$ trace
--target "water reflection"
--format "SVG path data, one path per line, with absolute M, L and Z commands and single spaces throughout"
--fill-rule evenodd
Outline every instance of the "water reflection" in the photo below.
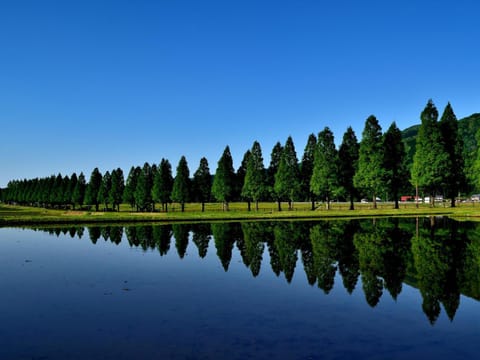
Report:
M 259 222 L 196 224 L 151 225 L 87 227 L 88 237 L 94 245 L 101 239 L 118 245 L 125 237 L 131 247 L 138 247 L 145 251 L 157 250 L 160 256 L 165 256 L 171 249 L 172 237 L 175 242 L 175 249 L 180 259 L 185 258 L 190 239 L 196 247 L 200 258 L 206 257 L 212 238 L 217 256 L 224 270 L 228 271 L 236 245 L 243 263 L 255 278 L 263 270 L 262 263 L 266 256 L 269 260 L 269 266 L 275 275 L 284 278 L 289 284 L 293 279 L 300 259 L 308 283 L 319 288 L 326 294 L 330 293 L 339 279 L 347 293 L 352 294 L 359 283 L 367 304 L 374 308 L 386 293 L 395 300 L 400 296 L 404 282 L 418 288 L 422 297 L 422 309 L 431 325 L 435 323 L 443 309 L 452 322 L 460 303 L 461 294 L 480 300 L 480 238 L 479 225 L 472 223 L 462 223 L 443 218 L 399 219 L 400 218 L 342 221 L 306 222 Z M 62 234 L 80 238 L 84 237 L 84 228 L 80 227 L 39 229 L 57 236 Z

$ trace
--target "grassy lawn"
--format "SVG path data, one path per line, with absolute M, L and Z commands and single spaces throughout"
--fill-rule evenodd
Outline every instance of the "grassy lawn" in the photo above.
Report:
M 147 213 L 133 212 L 127 204 L 121 205 L 120 212 L 100 212 L 80 210 L 58 210 L 18 206 L 0 205 L 0 226 L 31 225 L 41 224 L 108 223 L 151 222 L 176 222 L 232 220 L 277 219 L 313 219 L 370 217 L 379 216 L 415 216 L 444 215 L 461 219 L 480 219 L 480 205 L 471 203 L 461 204 L 456 208 L 451 208 L 443 204 L 431 209 L 428 205 L 420 204 L 418 210 L 414 203 L 402 203 L 399 209 L 393 209 L 393 203 L 378 203 L 378 209 L 373 209 L 371 204 L 355 204 L 356 209 L 350 212 L 348 203 L 333 203 L 330 210 L 326 210 L 324 204 L 317 204 L 318 208 L 314 211 L 310 210 L 310 203 L 294 203 L 294 210 L 288 210 L 287 203 L 282 203 L 282 211 L 277 211 L 277 203 L 259 203 L 259 210 L 247 212 L 247 203 L 230 203 L 230 211 L 223 211 L 221 203 L 212 203 L 206 204 L 206 211 L 201 213 L 201 204 L 186 204 L 185 212 L 181 213 L 179 204 L 170 205 L 168 213 L 158 211 L 160 206 L 156 206 L 157 212 Z

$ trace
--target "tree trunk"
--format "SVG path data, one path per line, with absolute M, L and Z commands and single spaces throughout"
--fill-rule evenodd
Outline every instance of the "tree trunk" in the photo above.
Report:
M 292 210 L 293 206 L 292 208 L 292 202 L 290 199 L 288 202 L 288 210 Z
M 373 209 L 377 209 L 377 207 L 376 194 L 374 194 L 373 197 Z
M 315 209 L 315 201 L 312 197 L 311 202 L 311 210 L 314 211 Z
M 281 205 L 281 201 L 279 200 L 277 201 L 278 207 L 278 211 L 282 211 Z
M 204 212 L 205 210 L 205 204 L 203 201 L 201 204 L 201 211 Z
M 247 201 L 247 211 L 250 212 L 251 210 L 251 202 L 249 201 Z
M 418 184 L 416 184 L 416 199 L 415 197 L 416 205 L 417 210 L 419 206 L 418 203 L 418 198 L 419 200 L 418 195 Z
M 452 196 L 451 201 L 451 207 L 455 207 L 456 206 L 455 197 L 456 196 Z
M 185 208 L 185 204 L 183 201 L 181 204 L 181 212 L 184 212 Z
M 350 206 L 349 210 L 354 210 L 354 203 L 353 196 L 350 196 Z
M 330 210 L 330 200 L 328 196 L 327 195 L 326 202 L 326 210 Z

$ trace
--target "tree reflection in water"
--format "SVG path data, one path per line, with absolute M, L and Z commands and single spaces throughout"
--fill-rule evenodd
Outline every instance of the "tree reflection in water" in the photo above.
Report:
M 278 277 L 282 272 L 287 282 L 292 283 L 299 254 L 308 285 L 317 285 L 326 295 L 334 288 L 336 276 L 341 278 L 343 286 L 349 294 L 354 293 L 359 277 L 366 301 L 371 307 L 375 307 L 387 291 L 395 301 L 401 294 L 404 282 L 419 289 L 422 299 L 422 308 L 431 325 L 435 323 L 443 308 L 449 319 L 453 321 L 460 303 L 461 294 L 480 300 L 480 229 L 477 223 L 461 223 L 445 218 L 394 218 L 388 219 L 347 220 L 312 222 L 254 222 L 232 223 L 155 225 L 115 226 L 90 226 L 86 228 L 90 241 L 95 245 L 100 237 L 115 244 L 120 244 L 124 235 L 130 247 L 140 247 L 145 251 L 157 250 L 161 257 L 168 254 L 173 236 L 178 255 L 182 260 L 187 254 L 190 236 L 200 258 L 206 258 L 212 237 L 217 255 L 224 270 L 228 272 L 235 244 L 243 262 L 255 278 L 260 274 L 263 258 L 269 257 L 271 270 Z M 45 231 L 56 236 L 83 237 L 85 228 L 76 226 L 64 228 L 59 227 L 34 229 Z

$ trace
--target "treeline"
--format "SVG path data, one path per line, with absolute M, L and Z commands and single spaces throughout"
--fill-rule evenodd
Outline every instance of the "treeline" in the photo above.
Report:
M 265 168 L 261 145 L 256 140 L 245 154 L 239 168 L 235 171 L 229 147 L 227 145 L 212 176 L 207 158 L 202 158 L 192 177 L 185 156 L 180 159 L 174 177 L 170 162 L 165 158 L 158 164 L 131 167 L 126 180 L 122 169 L 118 168 L 103 174 L 95 167 L 87 183 L 84 174 L 67 176 L 58 175 L 46 178 L 10 181 L 6 189 L 1 189 L 0 198 L 2 202 L 48 207 L 93 207 L 97 210 L 119 210 L 121 203 L 127 203 L 137 211 L 156 211 L 155 204 L 160 204 L 162 211 L 168 211 L 168 205 L 174 202 L 180 204 L 183 212 L 186 203 L 191 202 L 201 203 L 203 212 L 205 203 L 215 201 L 222 202 L 224 210 L 228 210 L 231 201 L 245 201 L 250 212 L 252 202 L 258 211 L 258 201 L 277 201 L 278 211 L 282 210 L 282 202 L 286 202 L 291 210 L 295 201 L 310 201 L 313 211 L 318 201 L 324 201 L 328 210 L 331 200 L 349 201 L 352 210 L 356 200 L 368 196 L 376 207 L 377 197 L 382 196 L 394 201 L 397 209 L 400 195 L 430 195 L 433 207 L 435 194 L 443 194 L 451 200 L 451 206 L 455 206 L 455 199 L 465 186 L 463 143 L 458 131 L 458 122 L 450 104 L 446 106 L 439 122 L 436 106 L 429 100 L 420 117 L 421 123 L 416 142 L 416 149 L 412 167 L 407 166 L 405 146 L 400 131 L 394 121 L 384 134 L 376 117 L 372 115 L 367 118 L 360 143 L 351 127 L 344 133 L 341 144 L 337 150 L 332 131 L 326 126 L 316 137 L 314 133 L 309 136 L 301 160 L 298 159 L 293 141 L 290 136 L 283 146 L 279 141 L 272 149 L 269 166 Z

